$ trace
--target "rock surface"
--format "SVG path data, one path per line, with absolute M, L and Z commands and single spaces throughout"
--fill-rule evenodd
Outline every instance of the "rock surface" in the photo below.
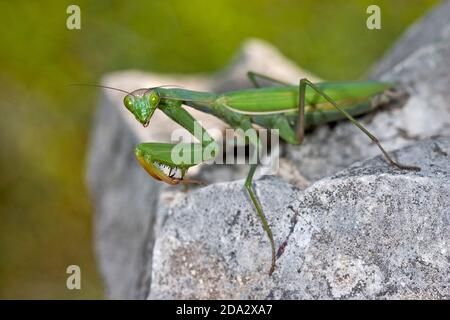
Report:
M 256 188 L 275 236 L 276 244 L 284 248 L 277 262 L 277 269 L 271 278 L 267 274 L 270 263 L 270 245 L 261 230 L 260 223 L 244 192 L 243 181 L 211 185 L 179 199 L 170 206 L 168 218 L 154 246 L 153 277 L 149 299 L 340 299 L 344 298 L 361 299 L 388 298 L 393 299 L 430 298 L 437 299 L 450 298 L 450 171 L 450 138 L 435 138 L 398 151 L 394 154 L 400 161 L 417 164 L 423 168 L 420 172 L 405 172 L 390 168 L 380 157 L 355 165 L 331 177 L 322 179 L 303 192 L 273 177 L 261 179 L 256 184 Z
M 303 146 L 286 148 L 279 177 L 264 177 L 257 181 L 256 186 L 274 232 L 277 244 L 285 248 L 277 262 L 278 267 L 272 278 L 266 276 L 270 258 L 269 246 L 253 208 L 245 194 L 242 181 L 217 183 L 185 194 L 180 188 L 168 187 L 149 178 L 134 159 L 133 150 L 137 143 L 145 141 L 169 141 L 171 132 L 177 127 L 160 112 L 156 112 L 149 127 L 143 129 L 122 106 L 122 95 L 113 91 L 103 91 L 100 106 L 95 120 L 88 160 L 88 180 L 96 210 L 95 222 L 96 248 L 100 269 L 110 298 L 132 299 L 201 298 L 337 298 L 449 298 L 449 156 L 450 114 L 450 31 L 450 2 L 446 2 L 412 27 L 391 51 L 373 70 L 369 77 L 398 81 L 409 95 L 409 99 L 361 119 L 389 150 L 411 145 L 395 154 L 400 161 L 421 165 L 422 172 L 399 172 L 388 167 L 380 157 L 346 168 L 354 162 L 379 155 L 379 151 L 353 125 L 344 122 L 315 129 L 306 138 Z M 133 71 L 122 72 L 105 76 L 103 84 L 128 90 L 166 84 L 177 84 L 190 89 L 220 91 L 251 86 L 245 77 L 245 70 L 254 70 L 295 83 L 303 76 L 318 80 L 294 65 L 269 45 L 254 40 L 247 43 L 229 66 L 217 74 L 188 76 L 149 74 Z M 209 182 L 228 181 L 244 178 L 245 166 L 223 166 L 198 168 L 191 173 Z M 225 128 L 224 124 L 215 118 L 193 110 L 188 110 L 208 128 Z M 314 182 L 310 187 L 303 176 Z
M 408 56 L 414 53 L 424 47 L 433 46 L 437 43 L 449 43 L 450 39 L 450 24 L 448 19 L 450 12 L 450 1 L 442 1 L 441 5 L 440 5 L 429 12 L 421 19 L 408 28 L 404 35 L 399 39 L 394 47 L 381 59 L 380 63 L 375 65 L 371 73 L 372 76 L 380 76 L 387 73 L 396 65 L 400 63 Z

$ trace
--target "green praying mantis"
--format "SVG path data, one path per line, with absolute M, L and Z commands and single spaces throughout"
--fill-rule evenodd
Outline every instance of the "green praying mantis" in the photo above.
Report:
M 420 170 L 419 167 L 401 164 L 392 159 L 382 146 L 377 138 L 362 125 L 354 116 L 365 114 L 374 110 L 381 105 L 379 97 L 395 87 L 392 83 L 376 81 L 331 82 L 313 83 L 307 79 L 301 79 L 297 86 L 254 72 L 248 72 L 247 76 L 256 88 L 233 91 L 217 94 L 209 92 L 201 92 L 172 87 L 156 87 L 139 89 L 131 92 L 109 87 L 107 88 L 125 92 L 124 105 L 144 127 L 148 126 L 155 110 L 159 109 L 171 119 L 191 133 L 199 142 L 182 145 L 192 155 L 197 152 L 203 154 L 206 149 L 212 150 L 207 155 L 188 161 L 173 161 L 173 152 L 177 144 L 149 142 L 137 145 L 135 152 L 136 158 L 142 166 L 153 178 L 172 185 L 183 183 L 195 183 L 196 181 L 184 178 L 188 169 L 215 156 L 217 151 L 217 144 L 201 125 L 191 115 L 183 106 L 186 105 L 219 118 L 233 128 L 245 130 L 251 129 L 256 125 L 270 130 L 277 129 L 280 138 L 289 144 L 300 145 L 304 139 L 305 129 L 326 123 L 346 119 L 359 128 L 379 148 L 389 164 L 400 169 Z M 244 185 L 270 243 L 271 249 L 271 260 L 269 275 L 274 272 L 276 264 L 276 249 L 273 235 L 264 213 L 263 207 L 256 194 L 253 185 L 253 178 L 258 165 L 258 158 L 255 163 L 251 164 Z M 259 137 L 248 141 L 256 150 L 260 150 L 261 144 Z M 278 86 L 260 87 L 260 80 L 276 82 Z M 196 126 L 202 129 L 195 130 Z

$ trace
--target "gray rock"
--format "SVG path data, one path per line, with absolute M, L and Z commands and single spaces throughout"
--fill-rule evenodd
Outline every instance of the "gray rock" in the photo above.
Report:
M 400 63 L 408 56 L 421 49 L 421 48 L 441 42 L 450 42 L 450 24 L 448 19 L 450 12 L 450 1 L 442 1 L 442 4 L 431 10 L 418 21 L 408 28 L 408 29 L 397 42 L 395 46 L 389 50 L 379 63 L 376 64 L 371 72 L 371 76 L 381 76 Z
M 277 269 L 271 278 L 267 274 L 270 262 L 270 246 L 262 231 L 259 221 L 243 189 L 243 181 L 216 184 L 188 194 L 169 207 L 170 215 L 156 241 L 153 258 L 153 277 L 149 299 L 345 299 L 366 299 L 383 298 L 394 299 L 431 298 L 435 299 L 450 298 L 450 202 L 449 167 L 450 138 L 434 138 L 394 153 L 402 162 L 413 162 L 423 167 L 421 172 L 401 171 L 391 168 L 379 157 L 353 166 L 331 177 L 318 181 L 303 192 L 274 177 L 261 179 L 256 182 L 256 188 L 274 232 L 276 244 L 285 248 L 277 261 Z
M 397 105 L 392 104 L 376 113 L 365 116 L 359 119 L 381 142 L 387 150 L 396 149 L 436 135 L 450 135 L 450 63 L 450 2 L 445 2 L 408 30 L 391 51 L 375 68 L 369 77 L 398 83 L 409 96 L 404 104 L 402 98 Z M 373 157 L 379 153 L 378 148 L 357 128 L 349 122 L 342 122 L 334 126 L 321 126 L 309 134 L 300 148 L 294 147 L 288 148 L 287 155 L 295 164 L 301 174 L 310 180 L 316 180 L 334 173 L 357 161 Z
M 449 158 L 449 137 L 428 139 L 436 135 L 449 136 L 450 60 L 449 31 L 449 3 L 446 2 L 413 27 L 369 77 L 398 81 L 410 97 L 362 119 L 365 125 L 378 136 L 388 151 L 409 145 L 394 155 L 402 162 L 423 166 L 421 172 L 401 172 L 391 169 L 378 157 L 340 171 L 356 161 L 379 155 L 378 149 L 351 124 L 344 122 L 315 129 L 307 136 L 304 145 L 286 148 L 279 177 L 264 177 L 256 182 L 257 191 L 266 211 L 277 242 L 282 248 L 277 270 L 271 278 L 267 276 L 270 259 L 270 247 L 255 213 L 243 189 L 243 181 L 219 183 L 185 193 L 179 188 L 169 187 L 150 179 L 133 158 L 133 149 L 137 143 L 147 141 L 170 141 L 170 133 L 178 126 L 156 111 L 149 128 L 143 129 L 122 106 L 122 94 L 104 89 L 94 125 L 88 160 L 88 181 L 95 206 L 95 241 L 97 256 L 109 297 L 126 299 L 211 298 L 449 298 Z M 177 84 L 190 89 L 220 91 L 250 86 L 245 77 L 245 70 L 259 71 L 294 83 L 304 76 L 318 80 L 298 68 L 267 44 L 253 40 L 247 43 L 229 66 L 215 75 L 161 75 L 130 71 L 111 74 L 104 78 L 103 84 L 128 90 L 166 84 Z M 231 181 L 244 177 L 246 166 L 201 166 L 192 170 L 191 174 L 211 182 Z M 224 129 L 225 125 L 215 118 L 190 109 L 188 110 L 208 128 Z M 316 182 L 310 186 L 303 176 Z M 432 29 L 438 30 L 431 38 Z
M 151 179 L 134 158 L 134 148 L 136 144 L 147 141 L 170 142 L 171 133 L 180 127 L 157 109 L 148 128 L 143 128 L 122 105 L 123 95 L 115 91 L 103 90 L 99 108 L 94 122 L 89 151 L 87 179 L 95 206 L 95 244 L 100 270 L 104 280 L 108 297 L 115 299 L 128 299 L 145 298 L 148 294 L 151 278 L 152 255 L 154 239 L 166 216 L 166 207 L 180 195 L 180 187 L 169 187 Z M 174 84 L 194 90 L 219 91 L 252 86 L 246 77 L 246 71 L 268 72 L 281 79 L 295 81 L 303 76 L 318 79 L 299 68 L 267 43 L 257 40 L 249 40 L 244 44 L 228 67 L 213 75 L 170 75 L 152 74 L 135 71 L 127 71 L 110 74 L 104 77 L 102 84 L 131 91 L 138 88 L 169 84 Z M 191 169 L 190 173 L 198 178 L 209 182 L 234 180 L 245 176 L 247 170 L 245 166 L 231 166 L 217 165 L 213 167 L 200 165 Z M 187 108 L 191 114 L 206 127 L 222 130 L 226 127 L 224 123 L 212 116 Z M 307 184 L 305 180 L 289 166 L 289 174 L 283 173 L 291 182 L 303 187 Z M 185 136 L 191 136 L 188 132 L 184 131 Z

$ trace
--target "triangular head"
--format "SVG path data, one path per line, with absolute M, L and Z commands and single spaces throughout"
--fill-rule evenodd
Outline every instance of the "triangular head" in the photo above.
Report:
M 145 128 L 148 125 L 150 120 L 160 101 L 160 98 L 157 92 L 152 88 L 148 89 L 139 89 L 132 92 L 126 95 L 123 102 L 125 106 Z

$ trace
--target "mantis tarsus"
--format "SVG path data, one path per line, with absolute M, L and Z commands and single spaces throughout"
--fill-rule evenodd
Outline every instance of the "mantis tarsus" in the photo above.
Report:
M 255 124 L 268 129 L 278 129 L 280 137 L 289 144 L 302 144 L 305 128 L 343 119 L 347 119 L 356 126 L 376 144 L 390 164 L 400 169 L 421 170 L 418 167 L 400 164 L 392 159 L 382 146 L 376 137 L 353 117 L 372 111 L 379 106 L 375 97 L 392 88 L 394 84 L 377 81 L 327 82 L 315 84 L 306 79 L 301 79 L 298 85 L 293 85 L 253 72 L 248 72 L 248 77 L 256 88 L 228 92 L 219 94 L 195 91 L 171 87 L 160 87 L 139 89 L 127 94 L 124 99 L 124 105 L 142 125 L 147 126 L 154 112 L 158 108 L 174 121 L 186 129 L 201 142 L 189 144 L 191 152 L 201 151 L 216 144 L 203 127 L 199 132 L 193 127 L 200 124 L 182 107 L 186 105 L 213 115 L 221 119 L 233 128 L 247 130 Z M 171 157 L 172 151 L 176 144 L 160 143 L 140 143 L 135 150 L 136 157 L 145 170 L 154 178 L 170 184 L 189 183 L 193 181 L 184 178 L 186 171 L 191 167 L 205 160 L 180 163 L 174 163 Z M 273 235 L 253 186 L 253 177 L 258 164 L 252 164 L 244 184 L 270 242 L 272 259 L 269 274 L 274 273 L 276 260 L 276 251 Z M 258 79 L 263 79 L 278 83 L 282 86 L 261 88 Z M 251 142 L 258 150 L 260 142 L 258 138 Z

